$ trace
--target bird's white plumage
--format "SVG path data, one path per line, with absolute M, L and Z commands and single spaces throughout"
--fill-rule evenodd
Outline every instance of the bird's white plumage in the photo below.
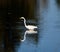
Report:
M 22 19 L 24 19 L 24 24 L 27 29 L 29 29 L 33 30 L 37 28 L 37 26 L 31 25 L 26 25 L 26 19 L 23 17 L 19 18 Z
M 29 29 L 33 29 L 37 28 L 37 26 L 27 25 L 26 28 Z

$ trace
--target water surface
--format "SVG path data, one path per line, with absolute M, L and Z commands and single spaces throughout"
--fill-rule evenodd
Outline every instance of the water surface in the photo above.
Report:
M 37 14 L 38 22 L 38 26 L 37 24 L 39 31 L 38 29 L 39 32 L 38 33 L 33 35 L 32 33 L 31 35 L 27 34 L 26 38 L 27 37 L 25 41 L 23 42 L 21 42 L 21 43 L 18 49 L 17 48 L 18 52 L 60 52 L 60 17 L 59 19 L 60 15 L 60 11 L 58 6 L 58 2 L 57 4 L 56 0 L 44 0 L 46 1 L 43 0 L 39 1 L 42 3 L 38 4 L 40 6 L 37 11 L 40 11 L 36 13 L 39 13 Z M 22 34 L 24 34 L 24 32 L 19 33 Z M 38 1 L 38 3 L 39 3 L 39 2 Z M 28 23 L 29 23 L 29 22 L 28 21 Z M 23 31 L 23 30 L 22 29 L 22 31 Z M 35 36 L 36 36 L 36 37 L 35 38 Z
M 3 10 L 5 11 L 1 12 L 0 19 L 0 41 L 1 39 L 0 44 L 0 48 L 1 52 L 60 52 L 60 5 L 59 0 L 37 0 L 37 5 L 35 15 L 35 17 L 28 17 L 26 18 L 25 16 L 26 20 L 26 24 L 29 25 L 34 25 L 38 27 L 38 29 L 36 30 L 27 30 L 24 25 L 23 21 L 20 20 L 19 17 L 15 17 L 17 16 L 13 14 L 16 14 L 14 9 L 14 11 L 12 10 L 7 12 L 9 12 L 8 15 L 5 13 L 3 13 L 7 11 L 8 10 Z M 18 21 L 14 21 L 15 18 L 11 18 L 14 17 L 18 18 Z M 2 37 L 4 36 L 4 42 L 2 38 Z

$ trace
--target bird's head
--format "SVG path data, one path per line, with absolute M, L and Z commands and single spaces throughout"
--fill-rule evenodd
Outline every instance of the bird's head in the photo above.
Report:
M 26 19 L 23 17 L 19 18 L 22 19 Z
M 27 20 L 23 17 L 19 18 L 22 19 L 20 20 L 25 22 Z

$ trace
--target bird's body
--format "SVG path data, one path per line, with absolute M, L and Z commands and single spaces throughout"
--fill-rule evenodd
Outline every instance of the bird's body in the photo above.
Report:
M 30 25 L 26 25 L 26 19 L 23 17 L 19 18 L 21 19 L 24 19 L 24 24 L 27 29 L 32 30 L 36 29 L 37 27 L 38 26 Z
M 28 29 L 32 29 L 30 30 L 34 29 L 33 30 L 37 28 L 36 26 L 28 25 L 25 27 Z

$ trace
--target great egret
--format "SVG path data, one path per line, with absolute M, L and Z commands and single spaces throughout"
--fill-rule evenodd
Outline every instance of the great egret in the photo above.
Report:
M 24 42 L 26 39 L 26 34 L 36 34 L 37 32 L 38 31 L 30 30 L 26 30 L 24 34 L 24 35 L 23 39 L 20 39 L 21 42 Z
M 26 19 L 23 17 L 19 18 L 24 20 L 24 24 L 27 29 L 33 30 L 37 28 L 37 26 L 30 25 L 26 25 Z

